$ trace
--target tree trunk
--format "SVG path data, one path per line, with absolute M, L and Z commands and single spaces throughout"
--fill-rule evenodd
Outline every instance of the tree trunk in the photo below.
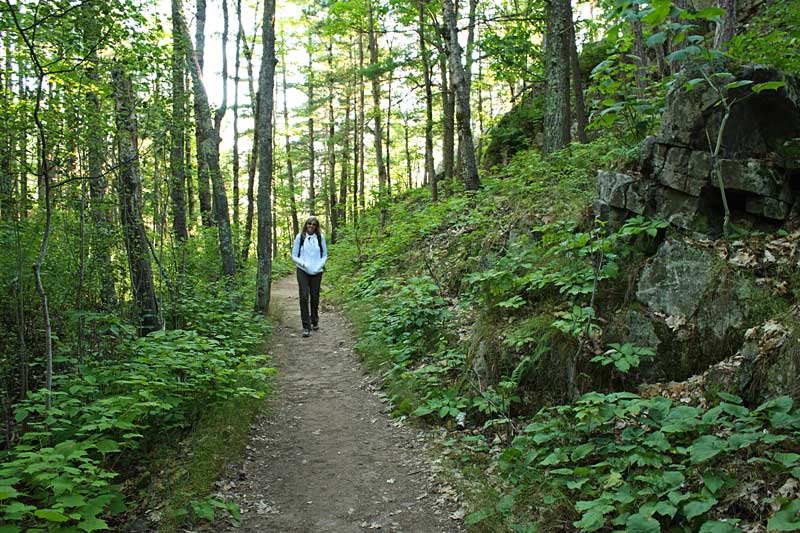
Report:
M 546 14 L 546 31 L 544 48 L 545 87 L 544 110 L 544 130 L 542 152 L 546 154 L 557 151 L 567 146 L 570 138 L 569 50 L 566 25 L 568 5 L 569 0 L 547 0 Z
M 276 65 L 274 24 L 275 0 L 265 0 L 262 30 L 263 51 L 259 77 L 259 92 L 257 129 L 261 130 L 258 146 L 259 160 L 258 211 L 257 248 L 256 300 L 255 305 L 256 311 L 264 314 L 268 311 L 270 300 L 272 265 L 271 252 L 271 231 L 272 217 L 269 193 L 272 179 L 273 151 L 272 119 L 273 115 L 274 83 L 274 70 Z
M 185 242 L 188 238 L 184 185 L 185 181 L 184 158 L 184 144 L 186 124 L 185 118 L 186 114 L 184 76 L 186 53 L 184 49 L 184 41 L 181 28 L 181 18 L 182 8 L 180 0 L 172 0 L 172 26 L 173 36 L 172 67 L 172 121 L 170 126 L 171 138 L 170 165 L 171 183 L 172 219 L 172 228 L 175 238 L 180 242 Z
M 138 156 L 138 130 L 133 93 L 130 78 L 117 66 L 112 72 L 116 110 L 115 114 L 118 139 L 120 217 L 127 251 L 132 290 L 140 316 L 139 333 L 143 335 L 160 328 L 158 309 L 150 257 L 150 252 L 142 215 L 141 196 L 142 192 Z
M 328 44 L 328 81 L 328 138 L 327 142 L 328 154 L 328 200 L 330 212 L 330 216 L 329 221 L 331 230 L 330 239 L 332 244 L 336 243 L 338 230 L 338 207 L 335 177 L 336 162 L 335 129 L 334 100 L 333 57 L 332 37 Z
M 315 166 L 314 131 L 314 120 L 313 116 L 314 110 L 314 87 L 313 52 L 313 45 L 311 32 L 309 32 L 308 39 L 308 69 L 307 90 L 308 104 L 307 108 L 308 114 L 308 130 L 309 142 L 308 146 L 309 168 L 309 190 L 308 209 L 311 216 L 316 214 Z
M 223 275 L 228 276 L 233 276 L 236 270 L 226 193 L 219 163 L 219 144 L 218 127 L 212 124 L 207 94 L 202 78 L 202 74 L 197 57 L 193 48 L 185 20 L 181 17 L 187 57 L 195 91 L 195 101 L 200 103 L 199 108 L 201 115 L 199 126 L 202 130 L 203 144 L 198 147 L 198 151 L 204 154 L 198 157 L 198 161 L 202 159 L 206 161 L 213 186 L 214 200 L 214 211 L 218 231 Z M 221 114 L 218 109 L 217 120 L 221 120 Z
M 450 72 L 453 83 L 455 96 L 457 103 L 456 110 L 459 133 L 462 149 L 460 153 L 464 170 L 464 181 L 466 190 L 477 190 L 480 186 L 479 178 L 472 135 L 470 101 L 469 90 L 461 61 L 461 47 L 458 41 L 458 33 L 455 14 L 453 7 L 452 0 L 443 0 L 443 16 L 446 27 L 446 32 L 443 36 L 447 46 L 450 68 Z
M 737 18 L 737 0 L 717 0 L 717 6 L 725 10 L 725 15 L 719 21 L 716 27 L 713 43 L 714 49 L 721 50 L 727 47 L 727 45 L 734 36 L 736 32 Z
M 580 143 L 586 144 L 588 140 L 586 133 L 587 121 L 587 114 L 585 108 L 583 89 L 583 82 L 580 70 L 579 59 L 576 42 L 575 30 L 571 6 L 567 6 L 565 22 L 568 34 L 567 36 L 570 56 L 570 62 L 572 77 L 572 85 L 575 104 L 576 128 L 576 135 Z
M 388 72 L 388 84 L 386 96 L 387 103 L 385 144 L 386 148 L 385 160 L 386 172 L 386 189 L 387 197 L 391 200 L 392 193 L 391 170 L 391 151 L 390 147 L 391 127 L 392 103 L 392 94 L 393 70 Z M 392 53 L 391 42 L 388 49 L 389 56 L 391 57 Z
M 260 137 L 259 129 L 256 127 L 253 134 L 253 145 L 248 160 L 247 210 L 246 214 L 245 227 L 241 251 L 241 262 L 246 263 L 248 259 L 252 236 L 252 230 L 254 217 L 255 195 L 255 179 L 258 157 L 258 149 Z M 248 89 L 251 105 L 254 110 L 254 122 L 258 124 L 259 95 L 254 88 L 253 63 L 253 46 L 248 45 L 247 38 L 243 35 L 242 41 L 243 51 L 247 63 L 248 83 Z M 255 43 L 257 33 L 254 30 L 253 43 Z
M 239 184 L 240 164 L 239 141 L 239 92 L 240 76 L 241 54 L 241 41 L 245 38 L 241 15 L 241 0 L 236 0 L 236 9 L 238 25 L 235 49 L 235 62 L 234 71 L 233 140 L 232 168 L 233 174 L 232 190 L 233 216 L 232 220 L 233 232 L 236 237 L 235 243 L 240 244 L 240 191 Z
M 410 143 L 409 136 L 410 138 L 409 127 L 409 118 L 407 114 L 403 116 L 404 126 L 404 141 L 406 165 L 407 177 L 407 190 L 411 190 L 413 188 L 412 179 L 412 165 L 410 147 Z
M 292 226 L 292 236 L 297 235 L 300 230 L 299 226 L 296 202 L 295 179 L 293 170 L 292 149 L 290 138 L 290 129 L 287 98 L 286 65 L 286 44 L 284 39 L 282 39 L 283 45 L 281 49 L 282 80 L 283 110 L 285 145 L 287 165 L 287 174 L 289 190 L 289 203 Z
M 446 51 L 442 49 L 439 56 L 439 63 L 441 74 L 442 120 L 443 135 L 442 146 L 442 165 L 443 171 L 440 177 L 444 187 L 450 187 L 454 178 L 455 156 L 455 99 L 451 90 Z
M 384 163 L 382 138 L 383 136 L 382 129 L 380 103 L 381 98 L 380 93 L 380 82 L 379 77 L 374 71 L 371 75 L 371 85 L 373 101 L 374 136 L 376 156 L 376 165 L 378 170 L 380 215 L 380 222 L 381 228 L 385 228 L 386 218 L 386 186 L 387 182 L 386 169 Z M 368 41 L 370 57 L 370 68 L 375 69 L 378 64 L 378 46 L 375 28 L 374 11 L 373 0 L 369 0 L 368 21 Z
M 203 226 L 211 228 L 214 224 L 212 208 L 209 162 L 206 158 L 206 154 L 202 147 L 209 141 L 204 135 L 205 128 L 202 123 L 202 118 L 208 111 L 207 101 L 204 107 L 195 90 L 194 106 L 197 172 L 198 192 L 200 213 Z M 196 43 L 193 54 L 196 59 L 200 80 L 203 76 L 204 58 L 204 30 L 206 18 L 206 0 L 196 0 L 196 26 L 195 39 Z M 186 31 L 188 40 L 188 28 Z
M 347 187 L 349 180 L 349 158 L 350 150 L 349 146 L 350 134 L 350 98 L 348 89 L 345 99 L 344 122 L 342 131 L 343 147 L 342 152 L 341 173 L 339 185 L 339 193 L 337 218 L 340 224 L 346 224 L 347 198 Z
M 359 32 L 359 95 L 359 133 L 358 144 L 359 156 L 359 186 L 358 190 L 359 194 L 359 205 L 362 211 L 365 209 L 365 150 L 364 135 L 366 127 L 366 111 L 365 88 L 364 65 L 363 32 Z
M 430 58 L 426 48 L 425 29 L 426 25 L 425 20 L 425 11 L 427 4 L 427 0 L 419 0 L 418 5 L 418 30 L 420 50 L 423 68 L 423 78 L 425 93 L 425 106 L 426 110 L 425 133 L 425 182 L 430 184 L 431 190 L 431 197 L 433 202 L 438 201 L 438 189 L 434 166 L 433 153 L 433 102 L 431 76 L 431 69 Z

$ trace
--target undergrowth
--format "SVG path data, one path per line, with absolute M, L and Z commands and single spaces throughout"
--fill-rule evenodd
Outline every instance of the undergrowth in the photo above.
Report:
M 628 304 L 631 280 L 665 237 L 666 223 L 636 216 L 615 227 L 607 227 L 587 208 L 594 191 L 594 169 L 626 164 L 631 152 L 605 139 L 594 145 L 575 147 L 543 162 L 536 152 L 518 153 L 509 166 L 484 179 L 484 187 L 478 192 L 455 194 L 431 205 L 425 191 L 415 191 L 388 206 L 388 225 L 382 231 L 373 212 L 342 232 L 344 238 L 335 248 L 333 293 L 353 318 L 359 335 L 358 351 L 371 368 L 381 372 L 396 415 L 439 423 L 454 430 L 452 444 L 461 450 L 465 473 L 473 469 L 472 512 L 465 521 L 477 531 L 579 530 L 584 531 L 743 531 L 752 526 L 787 531 L 797 527 L 799 456 L 796 444 L 800 421 L 792 401 L 785 396 L 759 406 L 746 407 L 738 397 L 720 392 L 708 398 L 711 408 L 692 407 L 663 398 L 644 399 L 631 392 L 637 384 L 638 366 L 656 355 L 652 348 L 604 338 L 604 315 Z

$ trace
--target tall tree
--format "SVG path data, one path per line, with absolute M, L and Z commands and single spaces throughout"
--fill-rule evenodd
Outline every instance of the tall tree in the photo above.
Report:
M 232 222 L 234 235 L 239 239 L 239 230 L 240 216 L 239 212 L 240 202 L 239 177 L 240 172 L 239 131 L 239 111 L 240 105 L 239 94 L 241 55 L 241 42 L 245 37 L 241 14 L 241 0 L 236 0 L 237 30 L 235 49 L 234 80 L 233 125 L 232 182 L 232 195 L 233 211 Z M 239 242 L 237 239 L 237 246 Z
M 329 220 L 331 233 L 331 243 L 336 243 L 339 222 L 338 217 L 338 212 L 337 193 L 335 176 L 336 172 L 335 116 L 334 111 L 334 101 L 335 97 L 334 86 L 333 45 L 333 38 L 329 37 L 329 41 L 327 49 L 328 77 L 328 137 L 327 141 L 328 157 L 328 202 L 330 214 Z
M 187 59 L 192 76 L 195 98 L 201 105 L 195 107 L 201 114 L 198 126 L 202 129 L 203 142 L 197 149 L 204 154 L 197 160 L 203 159 L 207 163 L 212 184 L 214 197 L 213 207 L 218 232 L 223 274 L 227 276 L 234 276 L 236 269 L 226 193 L 219 161 L 219 126 L 212 123 L 207 94 L 203 80 L 199 62 L 192 45 L 185 19 L 181 16 Z
M 265 0 L 262 30 L 263 53 L 259 75 L 259 94 L 257 128 L 261 130 L 258 148 L 259 152 L 258 220 L 257 241 L 257 252 L 258 262 L 256 278 L 256 295 L 255 308 L 257 312 L 266 313 L 269 307 L 271 286 L 272 265 L 271 250 L 271 233 L 272 215 L 270 201 L 270 185 L 272 178 L 273 154 L 273 129 L 272 125 L 274 90 L 274 72 L 276 63 L 274 26 L 275 0 Z
M 386 222 L 387 207 L 386 202 L 386 191 L 387 177 L 383 154 L 383 137 L 381 115 L 381 97 L 379 76 L 377 72 L 378 62 L 378 47 L 377 34 L 375 26 L 375 8 L 372 0 L 368 0 L 368 40 L 370 59 L 371 77 L 371 89 L 373 100 L 374 139 L 379 186 L 380 220 L 382 229 Z
M 209 140 L 204 136 L 205 129 L 202 123 L 202 116 L 209 111 L 207 101 L 204 110 L 202 102 L 195 91 L 194 106 L 197 171 L 199 205 L 202 223 L 206 227 L 211 227 L 214 223 L 212 209 L 209 162 L 205 151 L 201 149 Z M 203 79 L 205 39 L 206 5 L 206 0 L 196 0 L 195 41 L 193 53 L 197 66 L 199 79 Z
M 574 99 L 576 123 L 576 135 L 580 143 L 587 143 L 588 139 L 586 134 L 587 118 L 583 94 L 583 81 L 580 69 L 579 59 L 576 40 L 575 27 L 571 5 L 570 4 L 564 14 L 567 18 L 565 24 L 568 33 L 567 38 L 570 56 L 571 77 Z
M 314 76 L 313 53 L 313 40 L 312 36 L 313 32 L 309 29 L 307 46 L 308 60 L 307 86 L 308 140 L 308 165 L 309 169 L 308 184 L 309 197 L 308 200 L 308 211 L 311 216 L 316 215 L 316 192 L 315 183 L 316 179 L 315 172 L 316 161 L 315 160 L 314 111 L 315 107 L 314 98 L 315 81 Z
M 545 83 L 543 153 L 550 153 L 566 147 L 569 142 L 570 134 L 570 104 L 569 83 L 570 79 L 569 60 L 568 30 L 565 23 L 568 17 L 569 5 L 569 0 L 546 0 L 546 28 L 544 48 L 544 63 Z
M 245 227 L 241 251 L 241 260 L 243 264 L 247 261 L 251 245 L 255 203 L 255 179 L 257 167 L 260 133 L 258 128 L 254 128 L 253 137 L 253 145 L 248 158 L 247 213 L 246 211 Z M 253 70 L 253 51 L 257 34 L 257 29 L 253 32 L 252 44 L 248 44 L 247 38 L 243 35 L 242 43 L 243 51 L 247 65 L 248 89 L 251 105 L 255 112 L 253 113 L 256 125 L 258 123 L 259 95 L 255 88 Z M 254 11 L 258 12 L 258 1 Z M 240 24 L 241 26 L 241 13 L 239 13 Z
M 186 105 L 185 96 L 184 76 L 186 60 L 186 53 L 184 49 L 184 41 L 181 26 L 181 18 L 182 8 L 180 0 L 172 0 L 172 29 L 173 33 L 172 68 L 172 118 L 170 126 L 171 137 L 170 166 L 173 234 L 178 241 L 183 242 L 188 239 L 184 184 L 186 179 L 184 165 L 184 149 Z
M 438 190 L 433 158 L 433 102 L 430 59 L 426 45 L 426 12 L 427 0 L 418 0 L 418 25 L 417 30 L 419 38 L 420 54 L 423 70 L 423 81 L 425 93 L 425 160 L 425 180 L 430 184 L 431 190 L 432 201 L 436 202 L 438 199 Z
M 292 235 L 297 235 L 300 230 L 299 226 L 296 202 L 295 181 L 292 156 L 292 145 L 290 139 L 290 127 L 287 98 L 288 91 L 286 77 L 287 66 L 286 61 L 286 51 L 287 45 L 282 32 L 281 63 L 283 106 L 284 129 L 287 171 L 287 175 L 289 190 L 289 200 L 290 214 L 292 226 Z
M 452 0 L 442 0 L 443 15 L 446 28 L 443 31 L 443 36 L 447 45 L 450 69 L 456 102 L 456 115 L 462 149 L 460 154 L 464 170 L 464 182 L 466 190 L 478 190 L 480 183 L 472 134 L 470 100 L 469 89 L 461 60 L 461 47 L 458 40 L 458 30 Z
M 138 154 L 138 128 L 133 91 L 129 77 L 119 66 L 112 70 L 115 102 L 115 115 L 117 131 L 117 145 L 119 164 L 119 177 L 120 217 L 127 251 L 132 290 L 140 316 L 140 334 L 146 334 L 160 328 L 159 316 L 148 241 L 143 220 L 141 203 L 142 193 Z

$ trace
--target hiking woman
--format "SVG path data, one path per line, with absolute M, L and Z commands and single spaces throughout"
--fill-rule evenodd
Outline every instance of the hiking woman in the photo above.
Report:
M 292 259 L 297 266 L 296 272 L 298 283 L 303 337 L 310 337 L 312 329 L 319 330 L 319 304 L 321 280 L 325 264 L 328 258 L 326 241 L 321 233 L 318 219 L 312 215 L 306 221 L 303 228 L 294 241 L 292 253 Z

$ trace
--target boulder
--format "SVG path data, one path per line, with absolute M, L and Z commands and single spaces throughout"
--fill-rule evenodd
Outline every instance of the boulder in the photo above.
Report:
M 680 228 L 709 235 L 721 233 L 724 213 L 721 191 L 714 172 L 715 162 L 712 151 L 726 109 L 719 104 L 721 92 L 731 105 L 731 111 L 722 135 L 721 152 L 716 162 L 724 185 L 732 222 L 756 229 L 774 229 L 782 224 L 789 228 L 796 226 L 794 215 L 800 192 L 800 79 L 760 65 L 737 65 L 729 61 L 715 64 L 716 71 L 700 72 L 707 64 L 689 67 L 677 78 L 668 94 L 660 131 L 657 137 L 649 137 L 641 144 L 636 169 L 639 176 L 635 179 L 624 174 L 599 172 L 598 177 L 598 196 L 600 203 L 612 207 L 601 212 L 619 211 L 612 214 L 616 220 L 623 220 L 631 213 L 661 218 Z M 753 93 L 752 87 L 763 82 L 780 82 L 785 86 Z M 718 89 L 701 80 L 687 91 L 688 80 L 716 79 Z M 749 85 L 725 89 L 729 82 L 747 80 Z

